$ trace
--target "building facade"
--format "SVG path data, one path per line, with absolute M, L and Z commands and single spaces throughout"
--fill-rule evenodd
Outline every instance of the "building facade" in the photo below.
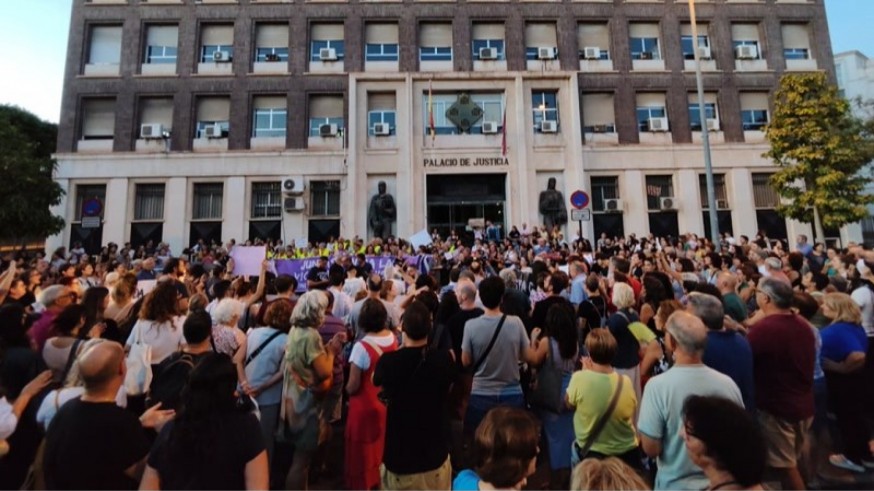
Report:
M 810 232 L 807 226 L 781 219 L 774 210 L 779 200 L 766 181 L 775 168 L 761 156 L 767 148 L 762 129 L 772 113 L 772 95 L 783 72 L 823 70 L 835 77 L 823 0 L 697 0 L 698 40 L 693 39 L 686 0 L 488 1 L 398 0 L 74 0 L 59 134 L 57 179 L 68 194 L 55 212 L 67 218 L 66 231 L 49 239 L 49 245 L 168 242 L 175 253 L 200 239 L 281 238 L 284 242 L 371 235 L 367 208 L 381 181 L 398 204 L 392 233 L 405 238 L 422 229 L 462 229 L 476 218 L 504 225 L 541 224 L 540 194 L 553 178 L 565 201 L 578 188 L 590 195 L 591 220 L 582 223 L 584 236 L 641 234 L 672 235 L 709 230 L 701 137 L 702 128 L 710 129 L 720 231 L 751 236 L 764 229 L 772 238 Z M 706 118 L 699 118 L 693 59 L 697 43 L 704 76 Z M 569 237 L 578 229 L 575 221 L 567 226 Z

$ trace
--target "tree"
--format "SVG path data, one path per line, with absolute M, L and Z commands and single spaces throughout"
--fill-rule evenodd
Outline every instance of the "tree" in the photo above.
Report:
M 57 126 L 41 120 L 31 113 L 13 106 L 0 105 L 0 195 L 4 199 L 0 209 L 0 239 L 7 243 L 12 242 L 24 245 L 28 240 L 41 239 L 61 231 L 65 223 L 63 218 L 52 214 L 49 207 L 60 204 L 64 191 L 53 179 L 53 172 L 57 165 L 51 156 L 56 146 Z
M 868 215 L 866 205 L 874 203 L 874 196 L 866 194 L 865 188 L 871 177 L 860 172 L 874 156 L 874 143 L 863 122 L 851 114 L 849 102 L 839 96 L 837 88 L 828 82 L 825 73 L 791 74 L 783 76 L 775 96 L 775 108 L 772 120 L 764 130 L 771 147 L 765 155 L 781 168 L 769 181 L 783 199 L 777 210 L 782 216 L 813 224 L 818 240 L 824 239 L 823 227 L 836 228 L 861 220 Z

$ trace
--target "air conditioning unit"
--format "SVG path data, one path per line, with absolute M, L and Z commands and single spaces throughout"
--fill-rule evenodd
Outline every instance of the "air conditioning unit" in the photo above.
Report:
M 321 48 L 319 51 L 319 59 L 322 61 L 336 61 L 338 58 L 335 48 Z
M 659 208 L 662 210 L 676 210 L 676 202 L 674 197 L 661 197 L 659 203 Z
M 610 213 L 619 213 L 623 212 L 624 207 L 623 203 L 621 199 L 604 199 L 604 211 Z
M 225 51 L 215 51 L 213 54 L 213 61 L 216 62 L 229 62 L 231 61 L 231 57 L 229 52 Z
M 537 52 L 538 59 L 543 60 L 550 60 L 555 59 L 556 55 L 556 48 L 552 47 L 538 47 Z
M 322 124 L 319 128 L 319 135 L 322 137 L 334 137 L 338 135 L 338 125 L 334 124 Z
M 301 212 L 305 209 L 305 205 L 303 197 L 297 196 L 299 197 L 288 197 L 284 198 L 283 202 L 284 210 L 289 213 Z
M 736 47 L 736 58 L 742 60 L 748 60 L 757 59 L 758 55 L 758 50 L 756 46 L 752 45 L 742 45 Z
M 164 129 L 162 124 L 141 124 L 140 137 L 143 139 L 159 139 L 163 138 Z
M 479 48 L 479 60 L 496 60 L 498 57 L 498 53 L 496 48 L 487 48 Z
M 719 131 L 719 121 L 716 119 L 712 118 L 708 118 L 707 120 L 706 118 L 706 125 L 708 130 L 711 131 Z
M 482 134 L 494 134 L 498 133 L 498 123 L 493 121 L 484 121 L 482 124 Z
M 708 46 L 699 46 L 698 49 L 698 55 L 700 59 L 705 60 L 710 60 L 711 58 L 711 48 Z
M 372 130 L 374 135 L 379 136 L 387 136 L 391 134 L 391 129 L 389 123 L 374 123 Z
M 209 139 L 218 139 L 224 137 L 223 132 L 222 126 L 219 124 L 214 124 L 205 127 L 203 131 L 202 136 Z
M 669 130 L 668 121 L 664 116 L 659 118 L 650 118 L 648 121 L 649 131 L 654 132 L 666 132 Z
M 600 59 L 601 55 L 601 51 L 599 47 L 584 47 L 584 58 L 588 60 L 595 60 Z
M 729 209 L 729 205 L 728 200 L 722 199 L 717 199 L 716 202 L 716 208 L 719 210 L 725 210 Z
M 282 179 L 282 189 L 284 193 L 292 195 L 300 194 L 304 192 L 305 185 L 304 180 L 302 176 L 289 176 Z
M 557 133 L 558 129 L 558 125 L 557 121 L 547 120 L 543 120 L 545 121 L 541 121 L 540 128 L 541 133 Z

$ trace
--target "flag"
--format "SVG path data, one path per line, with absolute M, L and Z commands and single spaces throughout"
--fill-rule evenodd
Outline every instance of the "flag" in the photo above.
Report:
M 432 83 L 433 79 L 429 80 L 428 104 L 429 122 L 429 126 L 431 139 L 433 144 L 436 137 L 436 128 L 434 118 L 433 106 L 433 102 Z
M 646 188 L 647 195 L 654 197 L 660 197 L 661 195 L 661 187 L 656 185 L 647 185 Z
M 502 103 L 503 108 L 502 125 L 502 138 L 501 155 L 506 157 L 507 151 L 507 145 L 506 122 L 507 113 L 506 104 L 506 96 L 504 96 L 503 105 Z

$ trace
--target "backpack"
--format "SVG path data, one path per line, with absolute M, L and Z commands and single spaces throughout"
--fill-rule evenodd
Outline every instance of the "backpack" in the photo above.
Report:
M 197 362 L 196 356 L 181 352 L 172 355 L 160 363 L 157 367 L 148 393 L 146 402 L 148 408 L 161 401 L 163 410 L 172 409 L 177 409 L 181 401 L 181 394 L 188 381 L 188 375 Z

